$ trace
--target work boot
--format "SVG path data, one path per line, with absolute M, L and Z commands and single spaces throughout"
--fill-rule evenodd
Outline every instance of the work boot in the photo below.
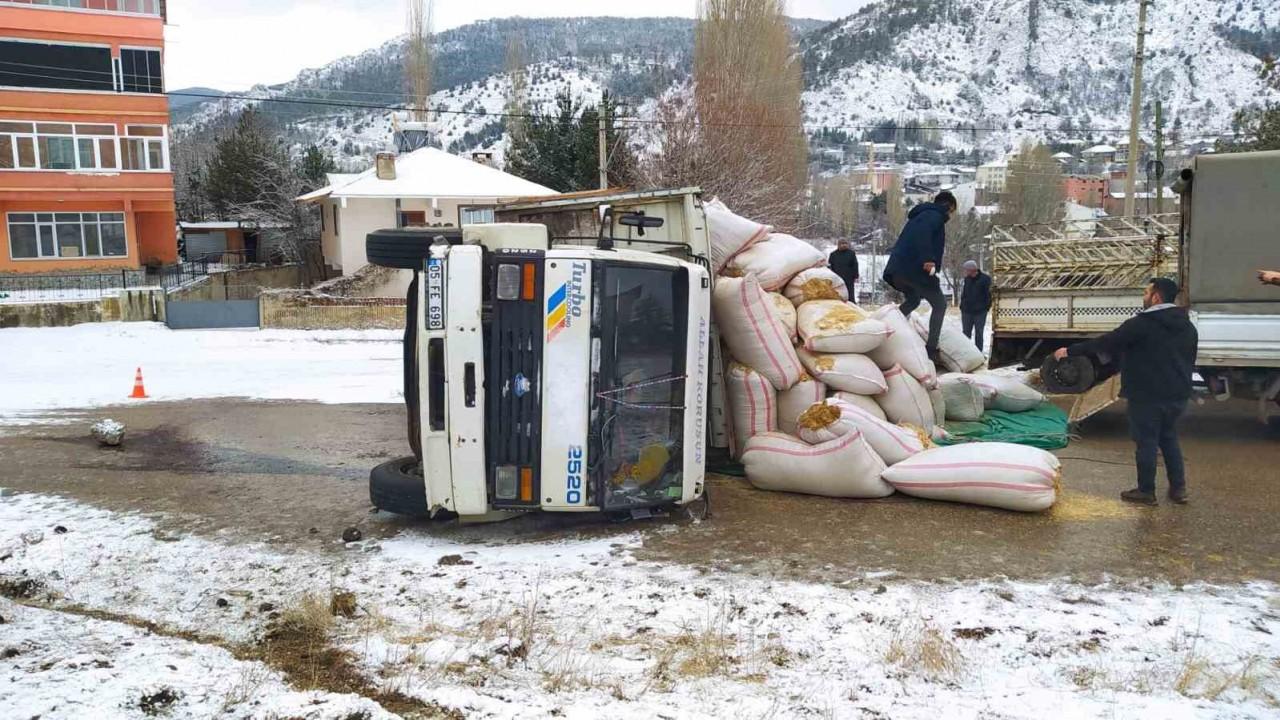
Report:
M 1189 494 L 1185 487 L 1179 488 L 1170 488 L 1168 495 L 1170 501 L 1176 504 L 1187 504 L 1189 500 Z
M 1145 492 L 1140 489 L 1137 488 L 1121 492 L 1121 499 L 1126 502 L 1151 506 L 1156 506 L 1158 503 L 1154 492 Z

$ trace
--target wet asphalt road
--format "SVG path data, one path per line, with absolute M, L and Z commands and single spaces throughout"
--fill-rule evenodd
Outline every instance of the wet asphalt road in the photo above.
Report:
M 697 524 L 684 518 L 613 524 L 582 516 L 531 516 L 496 525 L 462 527 L 370 514 L 366 477 L 373 464 L 407 453 L 403 410 L 397 406 L 217 400 L 151 404 L 63 414 L 61 424 L 0 428 L 0 485 L 26 491 L 55 493 L 114 510 L 154 514 L 165 528 L 237 540 L 341 550 L 341 529 L 356 524 L 370 537 L 391 536 L 407 525 L 427 526 L 432 533 L 478 542 L 525 541 L 576 534 L 603 535 L 643 532 L 642 559 L 838 583 L 878 571 L 913 579 L 1070 577 L 1084 582 L 1141 580 L 1194 581 L 1280 580 L 1280 431 L 1256 423 L 1250 403 L 1211 404 L 1193 409 L 1181 427 L 1194 502 L 1187 506 L 1132 507 L 1118 501 L 1118 491 L 1133 486 L 1132 452 L 1121 405 L 1086 421 L 1079 440 L 1057 454 L 1064 460 L 1064 496 L 1050 513 L 1030 515 L 895 496 L 881 501 L 853 501 L 759 492 L 740 479 L 718 476 L 711 481 L 712 518 Z M 98 449 L 88 437 L 88 424 L 102 417 L 114 417 L 130 427 L 123 450 Z

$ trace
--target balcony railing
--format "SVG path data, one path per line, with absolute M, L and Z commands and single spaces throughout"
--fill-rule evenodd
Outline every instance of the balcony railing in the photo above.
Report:
M 15 5 L 36 6 L 55 9 L 82 10 L 160 16 L 163 14 L 163 0 L 0 0 L 0 6 Z

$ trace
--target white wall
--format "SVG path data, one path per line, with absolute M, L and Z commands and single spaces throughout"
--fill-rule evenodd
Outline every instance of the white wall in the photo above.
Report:
M 341 250 L 337 233 L 333 223 L 333 208 L 337 203 L 331 199 L 326 198 L 318 203 L 323 219 L 321 237 L 322 250 L 326 264 L 333 268 L 341 270 L 342 266 Z
M 338 243 L 340 247 L 341 267 L 344 275 L 350 275 L 368 264 L 365 252 L 366 237 L 371 231 L 396 227 L 395 202 L 391 199 L 375 199 L 353 198 L 347 200 L 345 208 L 338 200 L 339 226 Z

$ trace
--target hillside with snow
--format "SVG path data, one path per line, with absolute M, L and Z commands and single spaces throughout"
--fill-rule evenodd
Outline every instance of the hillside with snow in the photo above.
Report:
M 1137 5 L 1129 0 L 883 0 L 837 22 L 792 21 L 806 76 L 805 113 L 809 129 L 836 128 L 855 140 L 871 129 L 894 125 L 962 126 L 966 130 L 935 133 L 932 142 L 960 149 L 980 148 L 984 157 L 1001 154 L 1025 136 L 1092 142 L 1117 139 L 1126 133 Z M 681 18 L 514 18 L 482 21 L 437 35 L 434 92 L 431 98 L 439 145 L 456 153 L 482 148 L 502 153 L 504 143 L 503 111 L 511 82 L 505 70 L 507 39 L 518 34 L 525 40 L 529 107 L 535 111 L 549 108 L 557 93 L 567 88 L 580 103 L 595 103 L 605 90 L 626 102 L 630 113 L 644 115 L 656 96 L 690 78 L 694 21 Z M 1229 131 L 1236 110 L 1272 97 L 1258 76 L 1263 55 L 1280 52 L 1280 0 L 1221 2 L 1162 0 L 1150 11 L 1143 126 L 1152 127 L 1154 99 L 1163 101 L 1168 131 L 1190 139 Z M 389 142 L 394 109 L 405 104 L 403 68 L 403 38 L 301 74 L 291 82 L 221 98 L 191 98 L 173 113 L 175 136 L 218 129 L 246 107 L 255 106 L 278 121 L 295 149 L 316 142 L 346 168 L 362 167 Z

